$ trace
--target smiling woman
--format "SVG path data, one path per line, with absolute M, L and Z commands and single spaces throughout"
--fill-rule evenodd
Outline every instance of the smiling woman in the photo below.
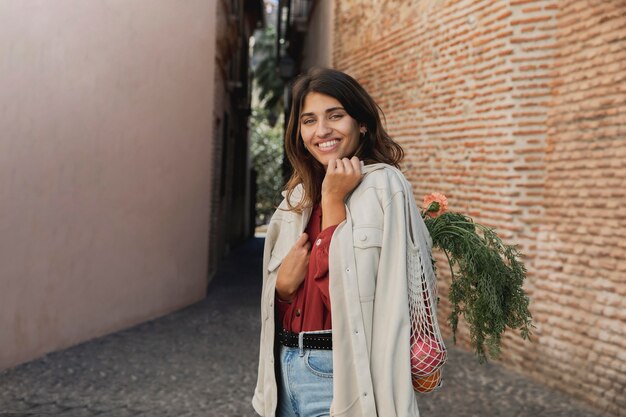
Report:
M 330 160 L 356 156 L 367 165 L 378 162 L 389 164 L 397 168 L 404 155 L 402 148 L 388 135 L 381 122 L 382 110 L 357 81 L 343 72 L 324 68 L 313 68 L 307 73 L 299 77 L 294 84 L 292 91 L 292 104 L 285 137 L 285 151 L 294 169 L 294 173 L 285 187 L 289 197 L 300 183 L 306 191 L 303 200 L 294 207 L 297 212 L 301 212 L 305 205 L 319 203 L 321 196 L 321 186 Z
M 403 149 L 388 136 L 381 122 L 381 110 L 360 84 L 347 74 L 335 70 L 316 68 L 299 77 L 293 87 L 291 111 L 285 137 L 285 151 L 295 171 L 285 187 L 285 197 L 269 223 L 264 251 L 263 284 L 261 309 L 262 321 L 258 380 L 253 399 L 253 407 L 262 416 L 293 417 L 297 416 L 392 417 L 415 417 L 419 415 L 411 381 L 409 319 L 406 259 L 408 248 L 418 246 L 422 255 L 430 262 L 427 231 L 421 218 L 410 220 L 410 204 L 415 205 L 410 185 L 398 168 Z
M 306 96 L 300 121 L 300 132 L 307 151 L 312 154 L 317 161 L 327 167 L 329 160 L 352 156 L 358 147 L 359 139 L 366 131 L 366 127 L 361 125 L 347 113 L 338 100 L 333 97 L 320 93 L 312 92 Z

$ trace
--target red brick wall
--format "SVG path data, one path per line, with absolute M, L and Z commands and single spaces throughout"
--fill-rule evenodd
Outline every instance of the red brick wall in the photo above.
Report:
M 543 377 L 567 387 L 569 391 L 616 414 L 623 413 L 626 406 L 626 220 L 626 3 L 622 0 L 583 2 L 576 0 L 560 1 L 556 28 L 558 47 L 551 73 L 552 91 L 547 123 L 548 132 L 545 159 L 546 175 L 544 199 L 544 214 L 541 220 L 541 229 L 545 234 L 545 250 L 539 251 L 536 258 L 537 272 L 535 305 L 534 311 L 538 322 L 542 324 L 535 367 L 542 370 Z
M 505 336 L 502 363 L 552 386 L 558 387 L 616 415 L 626 404 L 622 394 L 626 388 L 626 303 L 626 194 L 626 2 L 622 0 L 595 2 L 568 0 L 381 1 L 337 0 L 335 6 L 333 65 L 360 80 L 385 111 L 389 131 L 408 151 L 404 167 L 418 197 L 435 190 L 447 194 L 453 209 L 470 214 L 477 221 L 494 227 L 507 242 L 521 245 L 528 271 L 527 290 L 531 297 L 536 330 L 531 344 L 513 334 Z M 449 277 L 444 268 L 445 258 L 439 256 L 443 322 L 450 311 L 446 301 Z M 461 343 L 467 346 L 467 329 L 461 329 Z

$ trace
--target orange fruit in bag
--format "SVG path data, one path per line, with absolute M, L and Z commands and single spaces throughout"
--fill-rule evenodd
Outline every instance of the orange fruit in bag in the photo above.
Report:
M 431 392 L 440 384 L 441 378 L 441 373 L 439 369 L 430 375 L 423 378 L 412 378 L 412 382 L 414 390 L 421 393 Z

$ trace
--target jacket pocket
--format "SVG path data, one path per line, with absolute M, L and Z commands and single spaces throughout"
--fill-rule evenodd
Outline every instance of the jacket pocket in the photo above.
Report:
M 357 248 L 365 249 L 367 248 L 376 247 L 380 248 L 382 244 L 382 230 L 375 226 L 358 226 L 353 228 L 353 234 L 354 246 Z
M 267 268 L 268 280 L 267 287 L 264 293 L 264 297 L 266 297 L 267 303 L 263 303 L 266 312 L 266 318 L 269 318 L 269 310 L 271 310 L 272 305 L 275 295 L 275 285 L 278 272 L 278 269 L 286 257 L 286 253 L 282 254 L 275 251 L 271 255 L 268 264 Z M 263 307 L 262 310 L 263 313 Z
M 280 254 L 280 255 L 272 253 L 272 254 L 269 261 L 267 269 L 268 269 L 268 272 L 272 272 L 276 270 L 282 263 L 284 259 L 286 256 L 286 254 Z
M 282 263 L 291 248 L 293 244 L 288 237 L 288 232 L 283 235 L 278 236 L 274 244 L 270 257 L 267 268 L 268 272 L 271 272 L 277 269 Z
M 360 300 L 364 302 L 372 301 L 374 298 L 378 269 L 383 236 L 383 232 L 379 227 L 365 225 L 353 228 L 353 240 Z

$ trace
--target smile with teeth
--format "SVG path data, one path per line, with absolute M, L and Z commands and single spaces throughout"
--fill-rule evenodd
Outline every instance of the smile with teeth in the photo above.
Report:
M 332 148 L 339 143 L 339 140 L 333 139 L 335 140 L 331 140 L 321 143 L 320 143 L 317 145 L 320 149 L 325 150 L 327 150 Z

